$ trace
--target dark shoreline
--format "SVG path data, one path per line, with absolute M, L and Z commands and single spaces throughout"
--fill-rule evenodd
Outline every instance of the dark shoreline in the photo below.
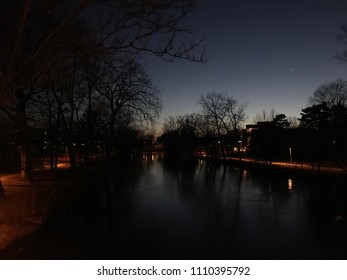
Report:
M 246 158 L 242 158 L 242 160 L 234 158 L 230 158 L 222 159 L 224 158 L 201 157 L 196 157 L 200 160 L 203 160 L 214 164 L 218 164 L 236 167 L 242 170 L 247 170 L 265 173 L 270 176 L 271 175 L 279 175 L 296 176 L 302 178 L 313 179 L 317 179 L 332 180 L 341 183 L 347 183 L 347 172 L 341 168 L 323 165 L 319 169 L 316 164 L 313 169 L 308 167 L 314 164 L 306 162 L 302 165 L 300 164 L 284 165 L 286 164 L 279 165 L 277 160 L 270 163 L 260 160 L 254 160 L 250 161 Z

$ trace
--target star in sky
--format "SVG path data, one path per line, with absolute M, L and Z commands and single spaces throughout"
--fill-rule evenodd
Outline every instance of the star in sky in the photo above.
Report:
M 347 66 L 334 58 L 335 54 L 344 47 L 336 42 L 335 36 L 347 22 L 347 1 L 338 0 L 326 1 L 320 0 L 312 1 L 308 0 L 258 1 L 217 1 L 201 0 L 195 12 L 187 19 L 186 23 L 199 31 L 194 37 L 204 37 L 210 62 L 203 64 L 196 64 L 185 61 L 179 61 L 168 63 L 152 58 L 145 58 L 145 62 L 155 84 L 164 89 L 163 99 L 164 107 L 160 123 L 169 116 L 192 113 L 200 110 L 197 101 L 201 95 L 211 91 L 226 92 L 241 102 L 248 102 L 247 112 L 250 123 L 256 115 L 264 110 L 269 111 L 274 108 L 276 112 L 285 114 L 289 117 L 294 116 L 299 117 L 302 108 L 307 106 L 308 99 L 315 89 L 324 83 L 340 78 L 347 78 Z M 285 65 L 294 65 L 289 67 L 290 76 Z

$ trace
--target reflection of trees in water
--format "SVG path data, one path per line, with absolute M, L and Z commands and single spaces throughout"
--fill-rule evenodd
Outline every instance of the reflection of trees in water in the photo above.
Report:
M 194 188 L 196 184 L 195 176 L 198 165 L 198 161 L 194 158 L 190 157 L 174 158 L 176 157 L 164 157 L 163 161 L 162 161 L 165 174 L 167 174 L 176 182 L 179 189 L 184 192 L 188 192 Z
M 347 191 L 344 185 L 338 184 L 329 180 L 323 180 L 317 181 L 314 187 L 310 188 L 310 192 L 309 201 L 310 205 L 316 212 L 317 221 L 320 222 L 325 221 L 323 222 L 330 221 L 332 228 L 335 222 L 341 222 L 346 223 L 344 220 L 347 214 Z
M 145 165 L 136 159 L 125 158 L 118 160 L 111 160 L 104 167 L 103 177 L 101 181 L 103 185 L 104 197 L 103 202 L 104 212 L 104 216 L 107 220 L 107 226 L 104 230 L 109 233 L 111 243 L 109 247 L 116 247 L 119 242 L 118 237 L 121 236 L 127 223 L 127 219 L 132 215 L 134 207 L 132 197 L 135 193 L 135 189 L 137 185 L 138 179 L 145 170 Z
M 288 251 L 287 255 L 296 256 L 300 253 L 299 249 L 291 248 L 290 244 L 300 237 L 300 244 L 304 244 L 306 248 L 312 248 L 312 257 L 319 250 L 316 244 L 336 233 L 337 222 L 333 220 L 335 212 L 343 213 L 346 194 L 339 185 L 332 189 L 330 182 L 319 180 L 315 181 L 291 176 L 291 190 L 288 189 L 288 179 L 287 175 L 244 170 L 230 166 L 201 161 L 158 159 L 143 162 L 139 164 L 119 166 L 115 174 L 119 174 L 117 183 L 123 185 L 115 186 L 115 194 L 113 216 L 116 235 L 123 234 L 130 234 L 130 238 L 136 240 L 136 224 L 129 227 L 129 221 L 137 217 L 148 218 L 159 231 L 155 236 L 162 234 L 162 225 L 155 218 L 139 214 L 136 196 L 140 190 L 140 181 L 144 178 L 155 187 L 147 198 L 151 199 L 153 193 L 157 199 L 158 190 L 162 200 L 175 201 L 163 212 L 185 206 L 190 216 L 200 220 L 199 229 L 201 233 L 200 240 L 208 240 L 214 246 L 222 246 L 219 240 L 223 240 L 225 246 L 233 247 L 237 252 L 246 249 L 235 244 L 240 240 L 245 240 L 254 245 L 245 246 L 248 252 L 257 252 L 262 256 L 261 250 L 266 242 L 268 246 L 274 247 L 273 256 L 277 256 L 283 252 Z M 150 201 L 145 200 L 143 205 L 152 205 L 150 215 L 156 211 L 162 211 Z M 150 181 L 157 176 L 164 180 L 156 181 Z M 149 234 L 142 224 L 138 227 Z M 206 245 L 206 251 L 215 249 Z

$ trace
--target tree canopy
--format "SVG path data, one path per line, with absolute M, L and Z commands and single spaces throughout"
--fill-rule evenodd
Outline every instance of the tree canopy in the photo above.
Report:
M 81 127 L 83 112 L 87 113 L 86 119 L 87 131 L 92 132 L 92 125 L 106 119 L 109 124 L 98 131 L 108 130 L 108 136 L 115 138 L 114 130 L 120 119 L 127 120 L 152 120 L 157 117 L 161 109 L 160 90 L 153 84 L 138 59 L 142 53 L 149 53 L 167 61 L 182 59 L 198 62 L 203 62 L 207 60 L 203 43 L 200 39 L 195 40 L 192 30 L 186 24 L 185 20 L 198 3 L 194 0 L 166 0 L 162 1 L 152 0 L 147 1 L 117 0 L 106 1 L 98 0 L 20 0 L 10 1 L 0 0 L 0 108 L 10 116 L 20 139 L 22 170 L 28 173 L 28 152 L 30 148 L 29 133 L 35 120 L 40 120 L 40 125 L 47 125 L 42 129 L 49 130 L 50 150 L 58 146 L 54 137 L 63 138 L 68 148 L 71 160 L 75 158 L 74 153 L 76 142 L 77 129 Z M 104 106 L 104 111 L 95 119 L 96 106 Z M 65 136 L 59 136 L 62 128 Z M 114 139 L 107 142 L 115 143 Z

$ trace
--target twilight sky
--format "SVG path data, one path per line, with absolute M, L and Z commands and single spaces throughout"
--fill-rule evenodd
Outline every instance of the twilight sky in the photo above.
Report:
M 145 64 L 155 84 L 164 89 L 163 98 L 164 108 L 161 117 L 160 124 L 166 117 L 196 112 L 200 110 L 197 101 L 201 95 L 209 91 L 226 92 L 241 102 L 249 102 L 247 109 L 248 122 L 252 123 L 254 117 L 264 109 L 269 112 L 273 107 L 277 113 L 285 113 L 288 117 L 293 116 L 299 117 L 302 108 L 306 107 L 308 98 L 319 85 L 340 78 L 347 78 L 347 65 L 334 58 L 337 51 L 347 47 L 337 43 L 335 36 L 340 31 L 343 24 L 347 24 L 347 0 L 204 0 L 200 0 L 198 7 L 188 20 L 188 24 L 199 31 L 198 36 L 204 36 L 210 62 L 203 64 L 180 61 L 172 63 L 163 62 L 159 59 L 146 59 Z

